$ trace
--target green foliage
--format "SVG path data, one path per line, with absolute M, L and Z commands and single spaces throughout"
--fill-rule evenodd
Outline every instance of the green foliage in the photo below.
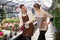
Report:
M 60 3 L 60 0 L 58 0 L 58 3 Z
M 19 24 L 15 24 L 15 27 L 18 28 Z
M 10 27 L 6 30 L 12 30 L 12 27 Z
M 5 17 L 6 19 L 6 14 L 3 9 L 0 9 L 0 21 L 2 21 Z
M 6 23 L 10 23 L 8 22 L 12 23 L 15 23 L 21 21 L 17 18 L 14 19 L 10 18 L 6 18 L 1 22 Z
M 3 32 L 1 30 L 3 29 L 0 29 L 0 32 Z
M 53 16 L 54 14 L 54 24 L 57 29 L 60 30 L 60 8 L 58 6 L 57 8 L 51 11 L 49 11 Z
M 60 40 L 60 31 L 57 31 L 55 34 L 55 40 Z
M 58 0 L 59 5 L 58 3 L 57 6 L 58 4 L 57 8 L 56 8 L 53 10 L 49 11 L 49 13 L 51 13 L 54 17 L 54 23 L 53 21 L 55 28 L 56 26 L 57 32 L 55 34 L 55 39 L 53 40 L 60 40 L 60 9 L 59 4 L 60 6 L 60 0 Z

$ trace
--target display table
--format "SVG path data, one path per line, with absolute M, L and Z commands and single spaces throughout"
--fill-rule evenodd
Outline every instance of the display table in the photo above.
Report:
M 10 38 L 10 30 L 2 30 L 3 34 L 4 32 L 3 38 L 2 36 L 2 40 L 4 39 L 4 36 L 5 35 L 7 35 L 5 38 L 7 38 L 7 40 L 13 40 L 18 37 L 18 36 L 22 34 L 23 31 L 18 31 L 16 35 L 14 35 L 15 32 L 13 30 L 12 34 L 12 38 Z
M 14 36 L 10 39 L 8 40 L 13 40 L 18 37 L 18 36 L 22 34 L 22 31 L 21 31 L 17 33 L 18 34 Z
M 19 36 L 24 32 L 19 30 L 19 31 L 7 30 L 6 29 L 3 29 L 1 30 L 3 32 L 3 36 L 0 37 L 0 38 L 2 38 L 0 39 L 1 40 L 1 39 L 4 40 L 5 38 L 6 40 L 13 40 Z M 35 22 L 33 23 L 34 26 L 38 22 Z M 16 32 L 16 35 L 15 35 Z M 12 35 L 12 36 L 11 35 Z M 11 36 L 11 37 L 10 37 Z

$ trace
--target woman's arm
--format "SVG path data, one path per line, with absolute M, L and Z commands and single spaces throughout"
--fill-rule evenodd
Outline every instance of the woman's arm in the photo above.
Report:
M 46 11 L 44 11 L 44 15 L 50 18 L 53 18 L 53 16 Z
M 53 20 L 53 18 L 49 18 L 47 24 L 48 26 Z

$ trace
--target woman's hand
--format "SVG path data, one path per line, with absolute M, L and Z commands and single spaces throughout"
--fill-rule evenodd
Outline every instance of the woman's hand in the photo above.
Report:
M 43 23 L 42 21 L 42 25 L 48 25 L 49 23 L 48 24 L 45 20 Z

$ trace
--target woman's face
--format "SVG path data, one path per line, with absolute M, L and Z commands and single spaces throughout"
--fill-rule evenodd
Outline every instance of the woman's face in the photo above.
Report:
M 38 9 L 39 8 L 34 8 L 34 11 L 37 11 Z

